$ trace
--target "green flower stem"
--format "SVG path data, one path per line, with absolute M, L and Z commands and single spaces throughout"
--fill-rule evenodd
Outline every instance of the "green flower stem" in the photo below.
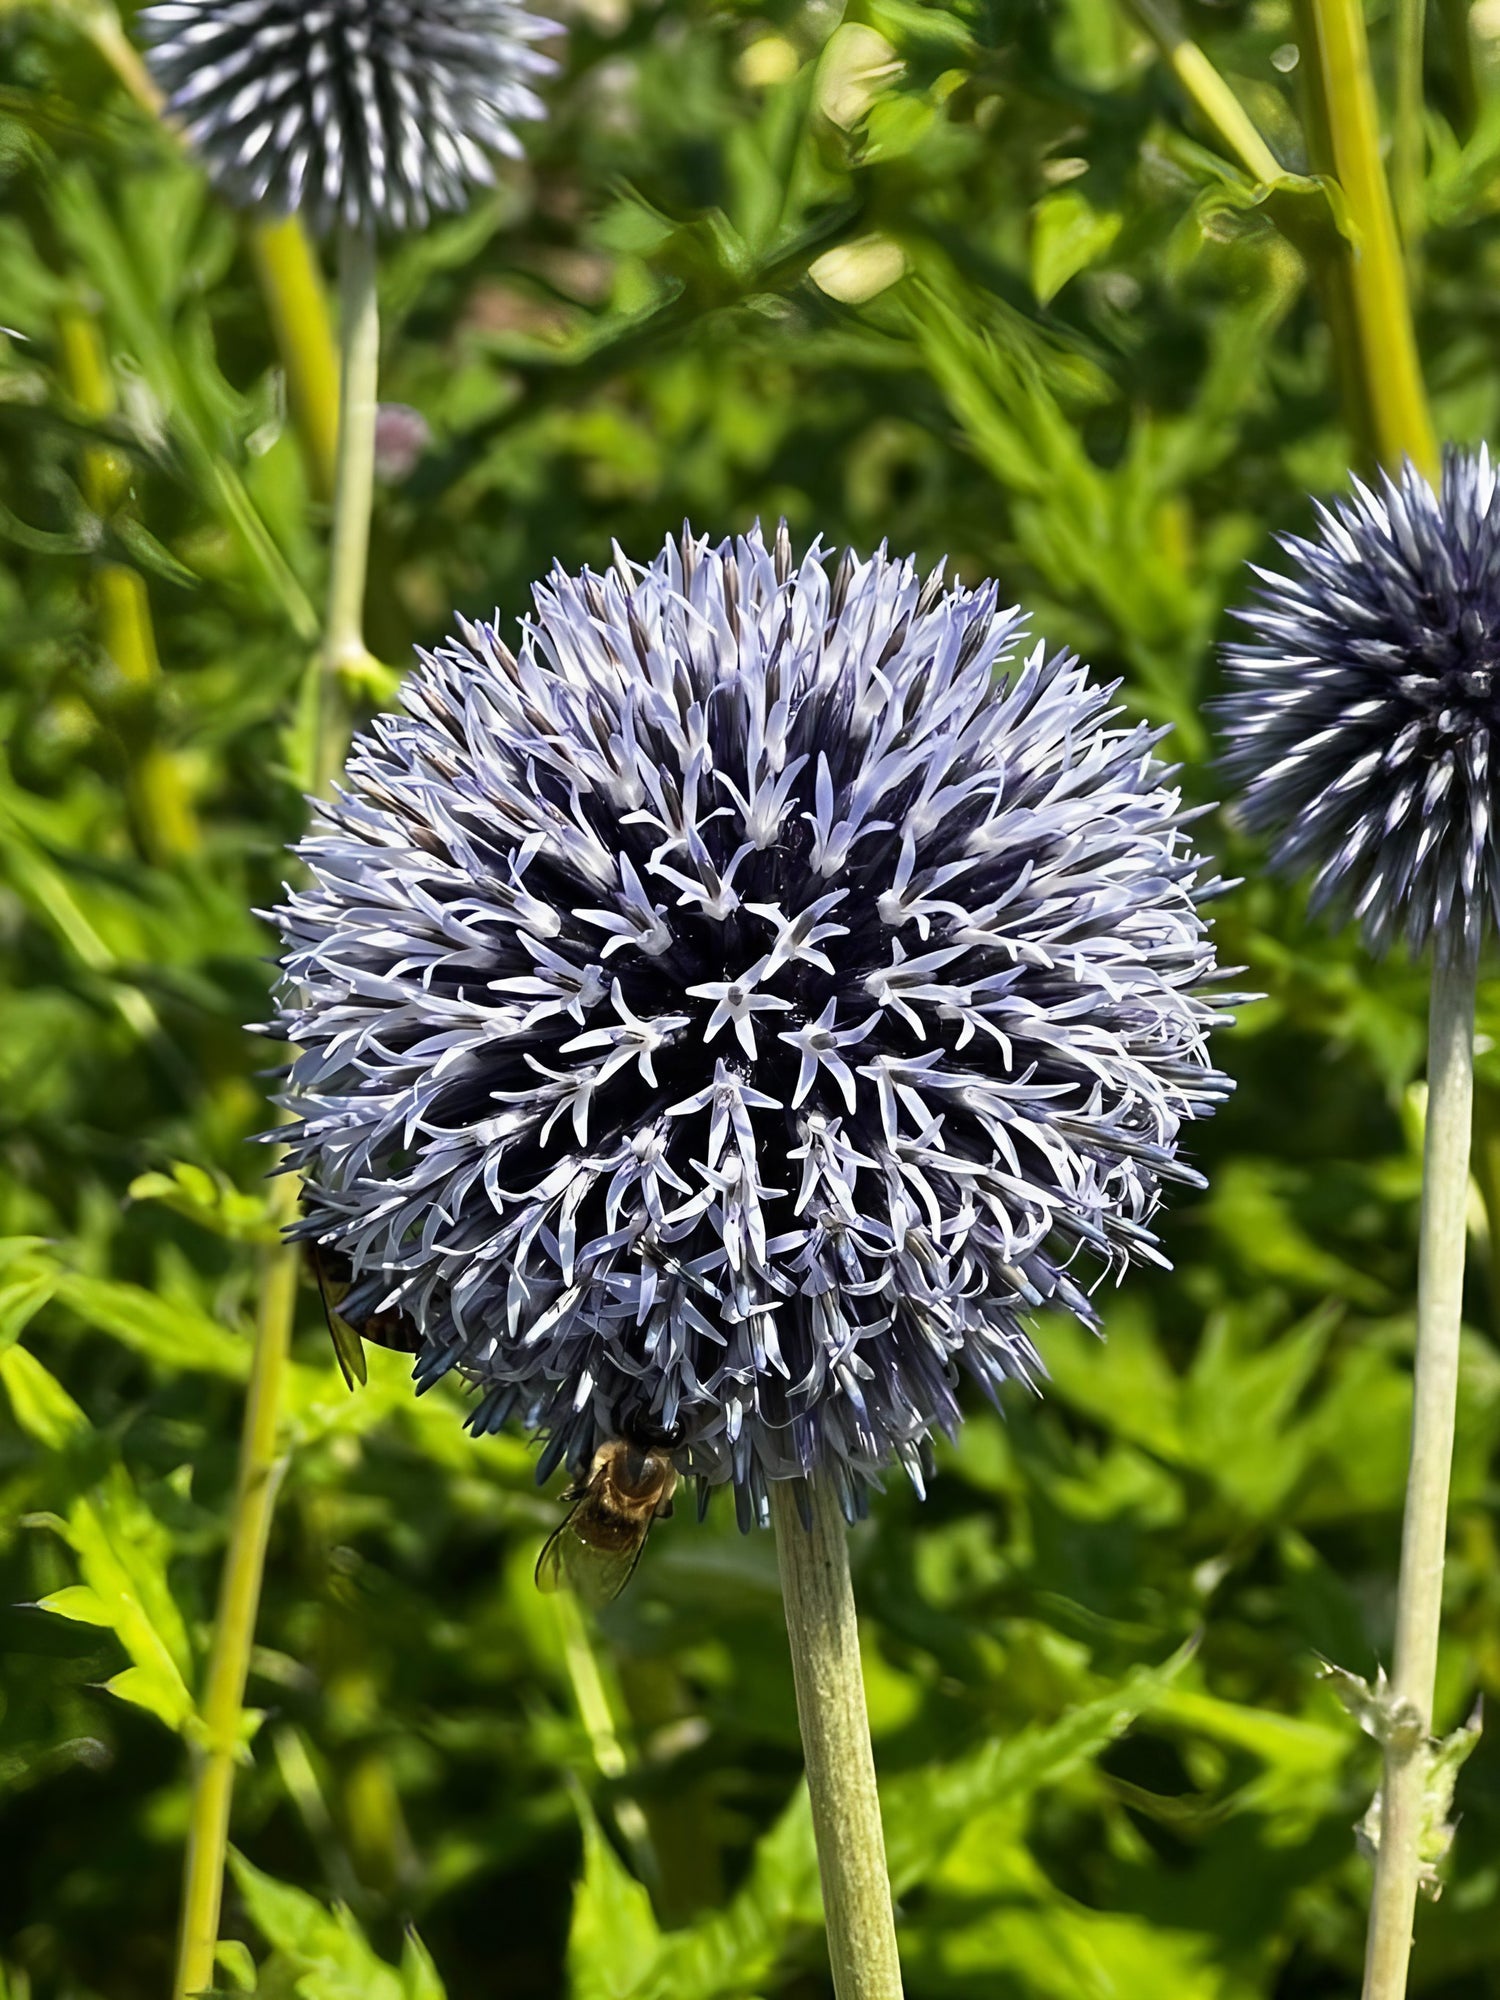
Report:
M 371 232 L 345 228 L 340 237 L 340 340 L 341 352 L 338 451 L 313 774 L 316 792 L 325 794 L 341 762 L 348 724 L 343 676 L 362 667 L 367 659 L 363 625 L 373 484 L 378 385 L 379 331 L 374 237 Z
M 1477 966 L 1476 955 L 1439 956 L 1435 959 L 1431 1000 L 1412 1443 L 1405 1510 L 1379 1839 L 1362 2000 L 1401 2000 L 1405 1993 L 1420 1862 L 1419 1850 L 1439 1639 L 1448 1499 L 1457 1399 L 1473 1086 L 1473 1039 Z
M 829 1954 L 837 2000 L 901 2000 L 902 1985 L 861 1669 L 845 1527 L 837 1502 L 825 1481 L 808 1481 L 812 1524 L 804 1529 L 790 1482 L 772 1483 L 771 1506 L 823 1895 Z
M 1310 99 L 1308 125 L 1315 167 L 1334 175 L 1342 187 L 1358 244 L 1341 246 L 1338 254 L 1347 282 L 1356 351 L 1342 357 L 1357 373 L 1377 461 L 1394 470 L 1407 456 L 1431 479 L 1439 472 L 1439 455 L 1421 374 L 1412 311 L 1392 201 L 1380 155 L 1378 119 L 1361 0 L 1296 0 L 1299 40 Z
M 1424 51 L 1426 0 L 1393 0 L 1394 77 L 1390 165 L 1391 190 L 1409 267 L 1415 266 L 1424 224 L 1425 134 Z
M 311 488 L 320 501 L 333 499 L 336 481 L 339 400 L 339 370 L 325 287 L 307 235 L 296 216 L 270 221 L 253 221 L 248 230 L 249 245 L 286 377 L 289 407 L 301 442 Z
M 1179 84 L 1228 151 L 1258 185 L 1278 180 L 1285 171 L 1228 85 L 1197 44 L 1186 35 L 1169 0 L 1126 0 L 1127 5 L 1156 43 Z
M 300 1258 L 296 1247 L 282 1244 L 267 1253 L 226 1559 L 201 1711 L 203 1739 L 195 1772 L 186 1856 L 175 2000 L 184 2000 L 212 1985 L 235 1766 L 274 1503 L 285 1461 L 277 1455 L 277 1434 L 296 1305 Z M 365 659 L 362 620 L 373 474 L 378 348 L 374 238 L 347 231 L 341 247 L 342 387 L 325 637 L 318 666 L 318 705 L 312 756 L 318 792 L 325 792 L 343 758 L 348 722 L 338 674 Z M 287 1174 L 275 1181 L 275 1218 L 284 1226 L 296 1216 L 299 1181 Z
M 200 1707 L 201 1739 L 197 1752 L 190 1809 L 174 2000 L 185 2000 L 212 1987 L 235 1766 L 242 1734 L 243 1702 L 258 1613 L 271 1519 L 286 1459 L 278 1454 L 278 1426 L 298 1288 L 299 1258 L 294 1248 L 279 1244 L 266 1253 L 236 1491 L 205 1687 Z M 296 1204 L 296 1180 L 288 1175 L 276 1181 L 278 1219 L 287 1221 Z

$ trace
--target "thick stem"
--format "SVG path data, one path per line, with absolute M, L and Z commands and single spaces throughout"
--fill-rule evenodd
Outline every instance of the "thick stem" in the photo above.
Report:
M 1339 180 L 1359 239 L 1357 247 L 1342 246 L 1338 254 L 1345 270 L 1354 321 L 1356 353 L 1350 357 L 1358 368 L 1371 421 L 1375 454 L 1380 463 L 1394 471 L 1408 455 L 1428 478 L 1438 476 L 1439 455 L 1422 380 L 1409 293 L 1390 193 L 1381 159 L 1377 109 L 1360 0 L 1297 0 L 1299 39 L 1312 101 L 1309 137 L 1329 156 L 1314 162 Z
M 339 413 L 339 369 L 323 280 L 304 228 L 295 216 L 271 221 L 254 221 L 248 229 L 249 243 L 286 377 L 289 405 L 302 447 L 312 489 L 321 500 L 331 500 L 335 494 Z
M 366 661 L 363 622 L 374 473 L 379 337 L 374 234 L 346 227 L 340 238 L 340 385 L 338 451 L 324 634 L 321 653 L 317 735 L 313 772 L 315 790 L 324 795 L 342 759 L 348 719 L 341 677 Z
M 1412 1442 L 1404 1519 L 1391 1701 L 1397 1719 L 1385 1752 L 1380 1834 L 1363 1985 L 1364 2000 L 1401 2000 L 1405 1992 L 1417 1892 L 1418 1852 L 1439 1640 L 1448 1497 L 1456 1413 L 1471 1133 L 1476 956 L 1469 952 L 1446 958 L 1435 960 L 1431 1001 Z
M 1186 35 L 1169 0 L 1125 0 L 1155 42 L 1183 90 L 1228 151 L 1257 183 L 1275 182 L 1285 171 L 1228 85 L 1199 46 Z
M 228 1827 L 245 1689 L 258 1612 L 270 1526 L 284 1462 L 277 1454 L 277 1431 L 298 1286 L 299 1262 L 297 1249 L 283 1244 L 267 1252 L 228 1546 L 201 1709 L 203 1740 L 197 1754 L 191 1799 L 174 2000 L 184 2000 L 213 1986 Z M 295 1204 L 296 1182 L 290 1175 L 277 1182 L 279 1209 Z
M 902 1985 L 861 1669 L 845 1527 L 835 1496 L 823 1480 L 808 1482 L 812 1523 L 805 1529 L 789 1482 L 772 1484 L 771 1504 L 824 1903 L 829 1954 L 837 2000 L 901 2000 Z

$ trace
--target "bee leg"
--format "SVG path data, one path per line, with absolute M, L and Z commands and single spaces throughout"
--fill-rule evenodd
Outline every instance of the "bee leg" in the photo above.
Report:
M 674 1501 L 670 1497 L 659 1503 L 653 1514 L 653 1519 L 667 1519 L 672 1517 L 674 1509 Z

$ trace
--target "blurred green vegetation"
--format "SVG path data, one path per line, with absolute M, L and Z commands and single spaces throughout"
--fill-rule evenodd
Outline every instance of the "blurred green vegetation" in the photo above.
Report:
M 1306 266 L 1110 0 L 569 2 L 565 71 L 530 161 L 466 216 L 383 259 L 384 395 L 421 411 L 432 442 L 378 497 L 369 638 L 392 673 L 460 609 L 516 616 L 545 566 L 648 553 L 685 517 L 715 534 L 785 513 L 795 538 L 892 544 L 1003 584 L 1146 714 L 1173 724 L 1191 792 L 1215 796 L 1203 704 L 1244 569 L 1344 478 L 1350 455 L 1330 342 Z M 0 1994 L 141 2000 L 167 1990 L 195 1709 L 231 1488 L 265 1211 L 263 1128 L 268 935 L 259 922 L 302 821 L 295 698 L 315 638 L 327 515 L 299 442 L 248 239 L 101 59 L 99 0 L 0 11 L 0 1422 Z M 1388 1655 L 1409 1390 L 1425 982 L 1313 926 L 1216 817 L 1208 837 L 1248 884 L 1221 905 L 1222 950 L 1266 996 L 1221 1047 L 1240 1093 L 1197 1144 L 1211 1186 L 1167 1221 L 1175 1273 L 1139 1277 L 1106 1304 L 1107 1342 L 1046 1324 L 1047 1396 L 974 1413 L 924 1504 L 895 1484 L 855 1538 L 856 1575 L 911 2000 L 1294 2000 L 1356 1993 L 1367 1875 L 1351 1836 L 1374 1782 L 1374 1753 L 1318 1676 L 1323 1658 L 1364 1674 Z M 400 1357 L 372 1351 L 370 1386 L 348 1394 L 306 1289 L 236 1825 L 220 1983 L 231 1992 L 404 2000 L 728 2000 L 824 1994 L 816 1880 L 770 1539 L 736 1535 L 728 1508 L 661 1528 L 630 1591 L 595 1624 L 530 1581 L 557 1499 L 536 1489 L 526 1442 L 468 1439 L 457 1392 L 412 1401 Z M 1420 337 L 1441 431 L 1467 441 L 1500 430 L 1500 113 L 1491 4 L 1434 19 Z M 1477 1194 L 1439 1725 L 1500 1689 L 1500 1358 L 1484 1208 Z M 1463 1772 L 1447 1893 L 1421 1914 L 1413 1990 L 1446 2000 L 1500 1995 L 1500 1744 L 1486 1738 Z M 1287 0 L 1214 0 L 1189 22 L 1290 169 L 1304 168 Z M 1482 996 L 1484 1165 L 1500 1185 L 1500 987 Z

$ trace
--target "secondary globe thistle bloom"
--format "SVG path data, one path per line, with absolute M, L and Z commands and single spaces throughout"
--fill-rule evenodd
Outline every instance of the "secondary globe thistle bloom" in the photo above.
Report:
M 545 112 L 529 81 L 555 66 L 531 44 L 553 28 L 512 0 L 210 0 L 162 0 L 139 15 L 149 67 L 215 183 L 231 202 L 287 214 L 301 211 L 320 233 L 337 220 L 353 230 L 423 228 L 433 210 L 462 210 L 473 186 L 492 183 L 491 156 L 522 153 L 513 126 Z
M 644 568 L 618 553 L 608 574 L 552 572 L 513 654 L 492 626 L 466 623 L 405 684 L 406 714 L 377 720 L 300 851 L 312 880 L 277 913 L 285 944 L 278 1028 L 302 1049 L 290 1071 L 289 1161 L 307 1177 L 303 1234 L 346 1253 L 360 1277 L 354 1308 L 399 1305 L 421 1330 L 420 1384 L 456 1369 L 481 1391 L 469 1421 L 480 1432 L 514 1420 L 549 1434 L 541 1468 L 586 1466 L 598 1442 L 649 1426 L 704 1487 L 733 1480 L 742 1523 L 763 1514 L 767 1481 L 830 1470 L 849 1509 L 893 1459 L 921 1485 L 923 1439 L 957 1424 L 960 1371 L 990 1390 L 1039 1366 L 1022 1317 L 1049 1303 L 1093 1322 L 1087 1282 L 1159 1253 L 1150 1227 L 1164 1179 L 1196 1179 L 1178 1155 L 1180 1132 L 1228 1089 L 1206 1057 L 1214 958 L 1199 904 L 1210 892 L 1152 730 L 1118 725 L 1109 696 L 1070 655 L 1017 654 L 1023 623 L 990 586 L 959 589 L 889 557 L 794 560 L 784 529 L 711 546 L 687 533 Z
M 1225 651 L 1232 692 L 1219 704 L 1228 747 L 1224 765 L 1246 786 L 1240 815 L 1249 829 L 1274 833 L 1273 859 L 1286 870 L 1313 867 L 1312 906 L 1338 902 L 1353 910 L 1372 949 L 1384 950 L 1399 933 L 1419 950 L 1433 933 L 1472 951 L 1500 904 L 1500 859 L 1496 847 L 1497 771 L 1494 735 L 1500 712 L 1500 506 L 1488 453 L 1447 453 L 1438 493 L 1408 462 L 1397 483 L 1383 474 L 1375 491 L 1355 480 L 1353 497 L 1318 509 L 1316 538 L 1280 538 L 1296 569 L 1289 577 L 1257 569 L 1262 588 L 1240 618 L 1254 637 Z

